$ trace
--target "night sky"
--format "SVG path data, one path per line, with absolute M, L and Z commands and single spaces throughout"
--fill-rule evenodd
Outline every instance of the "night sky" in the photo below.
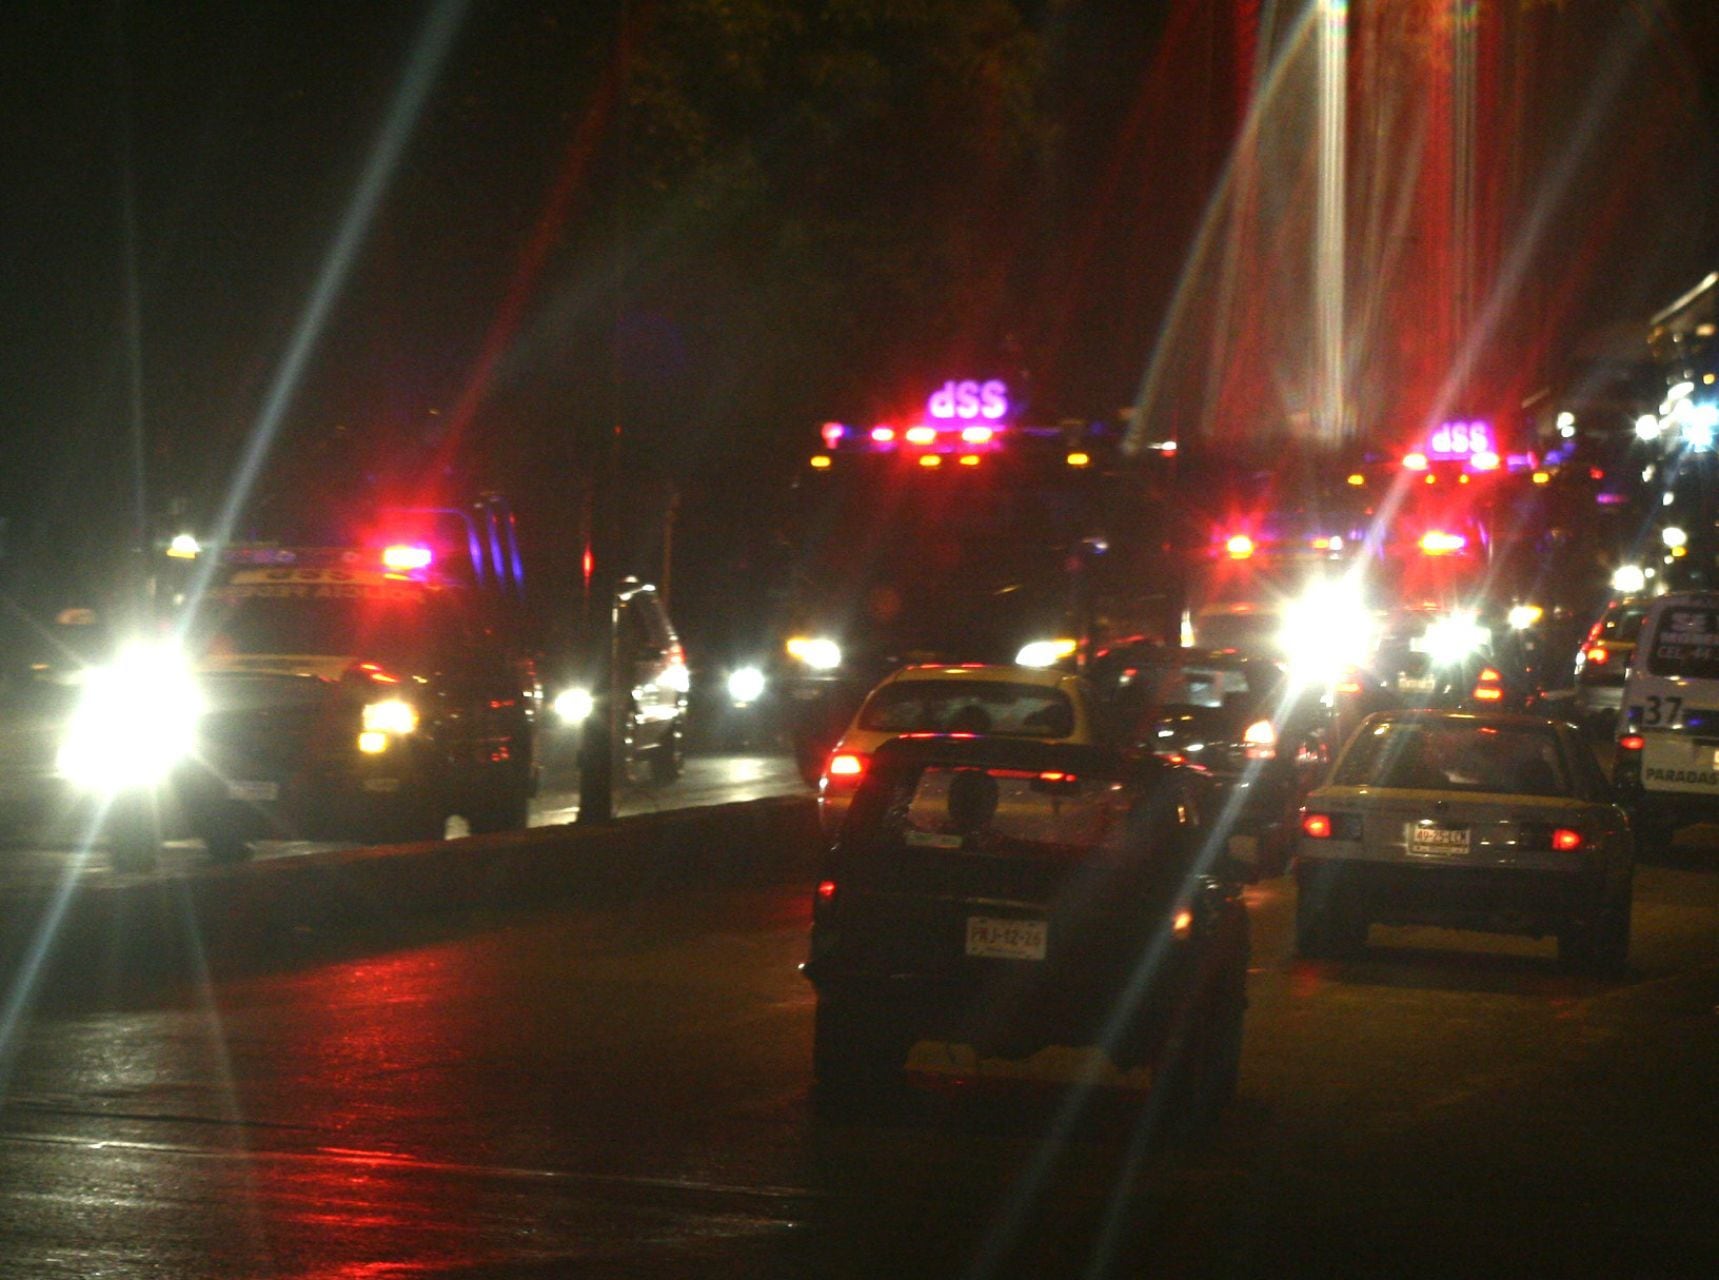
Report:
M 928 0 L 927 5 L 750 3 L 79 4 L 20 1 L 0 12 L 0 105 L 8 196 L 0 206 L 0 517 L 7 519 L 0 585 L 19 594 L 88 566 L 138 525 L 211 527 L 261 426 L 279 429 L 236 514 L 240 531 L 262 533 L 313 496 L 449 496 L 489 484 L 509 490 L 542 539 L 564 546 L 581 487 L 618 420 L 644 568 L 671 484 L 694 534 L 740 525 L 805 453 L 823 416 L 877 413 L 949 370 L 1031 376 L 1037 412 L 1107 416 L 1132 400 L 1244 117 L 1255 34 L 1296 7 L 1259 1 Z M 1529 159 L 1552 154 L 1625 10 L 1650 22 L 1618 111 L 1643 112 L 1650 154 L 1599 147 L 1558 218 L 1580 220 L 1579 204 L 1620 203 L 1603 185 L 1619 154 L 1637 154 L 1621 229 L 1565 265 L 1543 246 L 1535 268 L 1581 276 L 1544 320 L 1561 335 L 1642 317 L 1718 262 L 1713 75 L 1716 4 L 1633 5 L 1567 0 L 1510 8 L 1535 43 L 1533 94 L 1548 105 Z M 1537 343 L 1534 358 L 1551 368 L 1571 340 Z

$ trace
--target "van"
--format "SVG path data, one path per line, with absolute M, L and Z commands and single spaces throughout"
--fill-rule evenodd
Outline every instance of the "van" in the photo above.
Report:
M 1666 846 L 1678 828 L 1689 823 L 1719 820 L 1719 591 L 1671 593 L 1654 600 L 1644 618 L 1625 678 L 1613 780 L 1632 816 L 1639 848 L 1645 851 Z

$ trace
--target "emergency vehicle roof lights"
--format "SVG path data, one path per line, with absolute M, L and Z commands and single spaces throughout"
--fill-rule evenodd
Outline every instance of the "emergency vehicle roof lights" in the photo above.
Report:
M 992 427 L 980 425 L 973 425 L 962 428 L 960 435 L 962 442 L 971 445 L 979 445 L 991 443 L 995 433 Z
M 1502 463 L 1497 453 L 1488 451 L 1473 453 L 1470 458 L 1470 466 L 1477 471 L 1497 471 Z
M 896 432 L 894 428 L 886 424 L 880 424 L 873 427 L 870 432 L 870 439 L 877 444 L 893 444 L 896 440 Z
M 1413 471 L 1426 471 L 1428 467 L 1428 459 L 1424 453 L 1412 452 L 1404 456 L 1402 464 L 1405 469 Z
M 927 425 L 920 424 L 908 428 L 905 433 L 905 439 L 909 444 L 917 446 L 926 446 L 934 444 L 938 438 L 936 429 Z
M 1419 545 L 1422 552 L 1430 556 L 1448 555 L 1466 549 L 1467 539 L 1462 535 L 1430 530 L 1420 540 Z
M 427 569 L 433 561 L 433 553 L 428 546 L 413 544 L 396 544 L 385 547 L 382 552 L 382 562 L 385 568 L 397 571 L 411 571 Z
M 835 422 L 826 422 L 821 429 L 821 436 L 827 448 L 834 449 L 846 434 L 846 429 L 843 424 Z

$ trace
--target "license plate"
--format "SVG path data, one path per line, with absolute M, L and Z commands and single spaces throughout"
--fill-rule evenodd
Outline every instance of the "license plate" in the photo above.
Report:
M 1047 922 L 1041 920 L 1007 919 L 983 917 L 968 917 L 966 929 L 966 954 L 970 956 L 1037 961 L 1045 960 L 1048 934 Z
M 1410 693 L 1421 693 L 1430 692 L 1434 689 L 1435 681 L 1433 676 L 1416 677 L 1404 675 L 1400 675 L 1397 680 L 1396 687 L 1399 692 Z
M 1405 844 L 1410 854 L 1434 855 L 1466 855 L 1470 850 L 1470 830 L 1466 827 L 1450 827 L 1407 824 L 1405 836 Z
M 272 781 L 228 781 L 227 786 L 227 794 L 230 799 L 247 802 L 273 802 L 279 799 L 279 783 Z

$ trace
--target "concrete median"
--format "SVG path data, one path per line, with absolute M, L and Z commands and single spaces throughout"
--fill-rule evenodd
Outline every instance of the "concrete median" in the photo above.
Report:
M 229 866 L 200 865 L 168 873 L 74 878 L 58 890 L 42 886 L 0 892 L 0 979 L 9 991 L 21 975 L 82 987 L 110 984 L 115 977 L 171 971 L 258 954 L 304 934 L 335 930 L 381 932 L 425 917 L 513 910 L 576 900 L 605 901 L 663 891 L 811 880 L 821 842 L 813 800 L 794 796 L 627 817 L 608 824 L 543 827 L 499 835 L 417 844 L 320 852 Z

